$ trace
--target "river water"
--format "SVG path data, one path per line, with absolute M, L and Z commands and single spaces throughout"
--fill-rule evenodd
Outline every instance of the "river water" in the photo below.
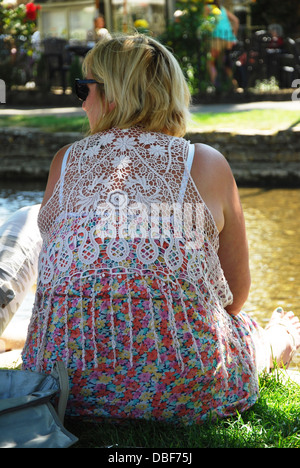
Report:
M 243 309 L 256 318 L 261 325 L 265 325 L 271 313 L 275 307 L 280 306 L 287 310 L 293 310 L 300 318 L 300 243 L 299 239 L 300 227 L 300 189 L 282 189 L 240 188 L 240 195 L 244 211 L 248 235 L 252 284 L 249 297 Z M 0 224 L 11 214 L 16 210 L 24 206 L 40 203 L 43 196 L 43 186 L 29 189 L 7 188 L 0 188 Z M 32 291 L 26 298 L 10 326 L 12 331 L 16 324 L 22 324 L 23 333 L 26 328 L 30 315 L 34 297 Z

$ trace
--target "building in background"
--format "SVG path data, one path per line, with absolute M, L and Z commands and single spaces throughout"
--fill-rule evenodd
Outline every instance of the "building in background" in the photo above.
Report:
M 105 19 L 105 27 L 112 32 L 120 31 L 129 32 L 133 30 L 135 21 L 139 19 L 146 20 L 149 25 L 150 30 L 154 36 L 161 34 L 165 29 L 168 20 L 173 17 L 173 14 L 176 9 L 176 0 L 67 0 L 63 1 L 59 0 L 38 0 L 42 7 L 39 19 L 39 28 L 43 38 L 51 36 L 62 37 L 68 40 L 86 40 L 88 33 L 94 29 L 94 20 L 99 14 Z M 245 18 L 244 22 L 249 26 L 250 18 L 250 4 L 253 0 L 224 0 L 225 6 L 232 10 L 238 11 Z
M 39 22 L 38 27 L 42 38 L 51 37 L 55 37 L 64 38 L 68 40 L 83 41 L 87 41 L 94 30 L 94 22 L 96 17 L 101 15 L 105 22 L 105 27 L 111 32 L 121 31 L 128 32 L 133 31 L 134 27 L 134 22 L 141 19 L 146 20 L 149 25 L 149 29 L 154 36 L 158 36 L 165 30 L 167 22 L 172 18 L 176 7 L 176 0 L 36 0 L 34 1 L 42 6 L 39 16 Z M 240 20 L 242 37 L 244 30 L 251 30 L 251 4 L 256 0 L 223 0 L 223 4 L 238 16 Z M 3 0 L 3 3 L 17 4 L 20 3 L 27 3 L 27 0 Z
M 156 36 L 163 32 L 166 26 L 166 22 L 168 17 L 173 14 L 174 8 L 174 0 L 101 0 L 67 0 L 63 1 L 51 0 L 38 0 L 42 7 L 39 17 L 39 28 L 42 38 L 49 37 L 60 37 L 70 40 L 78 40 L 82 41 L 87 40 L 91 32 L 94 28 L 94 20 L 100 14 L 104 19 L 106 28 L 110 31 L 123 31 L 125 32 L 133 30 L 135 20 L 140 19 L 146 20 L 152 33 Z
M 96 8 L 94 0 L 84 0 L 80 1 L 68 0 L 63 1 L 51 0 L 39 0 L 41 7 L 38 22 L 38 28 L 42 38 L 54 37 L 68 39 L 66 40 L 75 39 L 73 40 L 83 41 L 87 40 L 87 36 L 88 32 L 93 30 L 94 19 L 96 15 Z

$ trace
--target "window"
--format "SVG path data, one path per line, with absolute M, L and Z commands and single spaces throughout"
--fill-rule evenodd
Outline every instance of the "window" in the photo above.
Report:
M 39 27 L 43 38 L 50 37 L 55 37 L 85 41 L 87 40 L 88 32 L 93 30 L 94 26 L 94 19 L 96 15 L 96 10 L 94 5 L 94 1 L 80 2 L 80 3 L 72 1 L 74 2 L 54 2 L 43 4 L 39 17 Z
M 165 0 L 152 0 L 148 1 L 128 0 L 125 2 L 122 0 L 112 0 L 112 29 L 115 31 L 126 31 L 130 33 L 134 30 L 134 23 L 136 20 L 143 19 L 148 22 L 150 31 L 154 34 L 154 36 L 161 34 L 165 30 L 166 24 L 166 4 Z

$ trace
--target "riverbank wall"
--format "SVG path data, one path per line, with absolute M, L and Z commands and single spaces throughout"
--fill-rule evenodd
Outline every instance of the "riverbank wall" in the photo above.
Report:
M 238 134 L 233 131 L 229 132 L 194 132 L 187 135 L 187 138 L 193 143 L 200 142 L 212 146 L 221 152 L 226 158 L 230 165 L 238 185 L 243 186 L 289 187 L 300 187 L 300 128 L 293 128 L 275 133 L 269 132 L 254 133 L 252 130 L 247 133 Z
M 238 134 L 233 131 L 202 132 L 198 131 L 189 132 L 185 137 L 193 143 L 199 142 L 210 145 L 219 150 L 227 159 L 239 186 L 300 187 L 300 128 L 296 127 L 274 133 L 268 132 L 253 132 Z M 82 133 L 68 132 L 51 133 L 31 128 L 1 128 L 0 133 L 0 183 L 23 182 L 38 182 L 45 183 L 47 179 L 50 165 L 54 155 L 60 148 L 82 138 Z

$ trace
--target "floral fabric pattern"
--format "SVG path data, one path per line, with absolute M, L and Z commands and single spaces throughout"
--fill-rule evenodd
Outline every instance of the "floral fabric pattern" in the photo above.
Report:
M 165 214 L 148 219 L 150 204 L 163 200 L 175 206 L 186 167 L 188 144 L 185 140 L 135 129 L 123 130 L 115 129 L 90 137 L 75 144 L 68 160 L 63 187 L 61 178 L 50 200 L 39 213 L 39 225 L 44 240 L 39 262 L 39 278 L 34 309 L 23 354 L 23 368 L 51 372 L 56 360 L 63 360 L 69 369 L 70 395 L 67 411 L 69 415 L 93 419 L 112 418 L 116 419 L 137 418 L 160 420 L 183 424 L 198 423 L 217 416 L 223 417 L 243 411 L 253 405 L 258 396 L 255 344 L 259 331 L 257 324 L 247 315 L 241 312 L 237 317 L 230 317 L 225 310 L 232 296 L 217 257 L 218 234 L 211 215 L 189 176 L 184 198 L 188 208 L 185 219 L 195 213 L 197 217 L 197 229 L 191 239 L 189 228 L 177 234 L 178 226 L 172 216 L 163 236 L 162 226 Z M 128 229 L 124 230 L 125 209 Z

